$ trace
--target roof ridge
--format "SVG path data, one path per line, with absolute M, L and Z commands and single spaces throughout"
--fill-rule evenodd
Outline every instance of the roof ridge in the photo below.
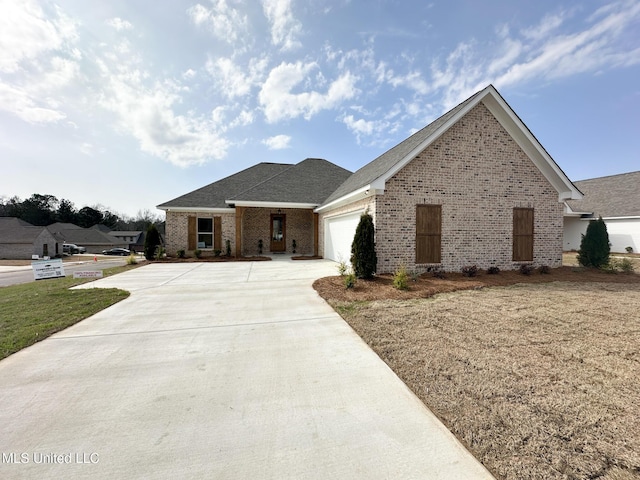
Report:
M 281 165 L 290 165 L 290 167 L 283 170 L 257 183 L 246 189 L 239 192 L 233 194 L 230 198 L 232 199 L 257 187 L 265 183 L 290 170 L 299 164 L 278 164 Z M 263 163 L 270 163 L 268 162 L 260 162 Z

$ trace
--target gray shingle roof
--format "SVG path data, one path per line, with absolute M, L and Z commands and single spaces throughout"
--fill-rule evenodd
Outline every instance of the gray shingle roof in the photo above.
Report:
M 159 205 L 158 208 L 188 208 L 192 207 L 209 208 L 228 208 L 229 206 L 224 201 L 228 199 L 252 186 L 254 186 L 274 176 L 291 167 L 293 165 L 262 162 L 239 172 Z
M 45 227 L 40 226 L 36 226 L 15 217 L 0 217 L 0 243 L 12 243 L 16 244 L 25 243 L 32 243 Z
M 47 227 L 52 233 L 62 235 L 66 243 L 73 243 L 81 246 L 100 245 L 118 245 L 114 238 L 95 228 L 84 228 L 74 224 L 57 222 Z
M 483 91 L 480 91 L 475 94 L 428 125 L 358 170 L 352 175 L 341 185 L 325 200 L 324 204 L 327 204 L 363 187 L 370 184 L 390 170 L 407 155 L 433 134 L 452 117 L 467 105 L 472 102 L 474 98 Z
M 566 201 L 573 211 L 586 212 L 593 212 L 595 216 L 610 217 L 640 216 L 640 171 L 573 182 L 584 194 L 583 200 L 572 200 Z
M 307 159 L 297 164 L 261 163 L 169 201 L 159 205 L 158 208 L 230 208 L 226 201 L 304 203 L 319 205 L 329 195 L 347 178 L 351 175 L 349 171 L 323 159 Z
M 323 159 L 315 159 L 309 158 L 260 183 L 228 199 L 232 201 L 251 201 L 274 202 L 320 204 L 341 184 L 353 173 Z

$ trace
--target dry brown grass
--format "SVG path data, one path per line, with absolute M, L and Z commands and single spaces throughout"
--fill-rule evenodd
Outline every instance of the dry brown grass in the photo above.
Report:
M 607 281 L 534 283 L 444 293 L 428 299 L 357 301 L 329 298 L 333 288 L 318 288 L 358 333 L 498 479 L 585 479 L 628 480 L 640 477 L 640 276 L 585 272 Z M 383 299 L 386 287 L 373 281 L 369 286 Z M 550 274 L 519 278 L 538 281 Z M 574 272 L 565 270 L 558 278 Z

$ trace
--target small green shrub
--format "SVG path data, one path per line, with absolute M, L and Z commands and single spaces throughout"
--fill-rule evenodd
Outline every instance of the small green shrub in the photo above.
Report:
M 186 258 L 186 253 L 184 249 L 181 249 L 177 251 L 177 257 L 182 259 L 185 258 Z
M 629 246 L 628 246 L 626 247 L 625 248 L 626 252 L 630 254 L 633 253 L 633 247 Z
M 348 270 L 348 266 L 344 260 L 341 260 L 338 264 L 337 268 L 340 276 L 345 276 Z
M 202 251 L 200 249 L 196 249 L 195 251 L 194 249 L 194 254 L 196 258 L 200 259 L 202 255 Z
M 529 264 L 521 264 L 519 268 L 519 272 L 524 275 L 530 275 L 533 271 L 533 266 Z
M 225 254 L 227 257 L 231 257 L 231 242 L 228 238 L 226 241 L 225 239 Z
M 214 256 L 216 257 L 220 257 L 222 252 L 220 249 L 215 249 L 214 252 Z
M 135 265 L 139 262 L 134 254 L 130 254 L 126 261 L 127 265 Z
M 408 290 L 408 286 L 409 276 L 405 266 L 401 265 L 395 272 L 393 280 L 393 284 L 394 288 L 401 290 Z
M 499 274 L 500 270 L 499 267 L 495 266 L 493 266 L 488 268 L 487 273 L 492 275 Z
M 357 278 L 354 272 L 351 272 L 344 276 L 344 284 L 346 289 L 350 289 L 354 288 L 356 284 Z
M 619 263 L 619 267 L 622 272 L 625 273 L 634 273 L 635 269 L 633 263 L 630 259 L 626 258 L 623 258 Z
M 540 274 L 550 274 L 551 271 L 549 266 L 545 265 L 541 265 L 538 270 Z
M 258 251 L 261 256 L 263 252 L 263 241 L 264 240 L 260 239 L 258 241 Z
M 295 239 L 293 240 L 292 241 L 292 253 L 296 253 L 297 243 Z
M 420 277 L 420 273 L 419 272 L 415 270 L 412 270 L 408 272 L 408 274 L 410 278 L 414 283 L 418 281 Z
M 477 275 L 478 269 L 476 265 L 468 265 L 470 266 L 466 266 L 462 267 L 461 271 L 464 276 L 469 277 L 474 277 Z
M 154 256 L 155 260 L 162 260 L 165 256 L 165 250 L 162 246 L 158 246 L 155 252 Z
M 438 269 L 434 269 L 432 273 L 432 276 L 435 278 L 440 279 L 444 279 L 446 278 L 445 273 L 443 270 Z

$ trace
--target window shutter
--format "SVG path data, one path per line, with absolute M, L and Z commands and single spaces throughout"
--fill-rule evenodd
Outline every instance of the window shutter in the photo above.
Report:
M 221 217 L 214 217 L 214 250 L 222 250 L 222 234 L 221 221 Z
M 188 219 L 188 250 L 196 250 L 196 239 L 197 235 L 196 226 L 196 217 L 189 216 Z
M 416 263 L 441 263 L 441 239 L 442 209 L 442 205 L 416 205 Z
M 513 261 L 533 261 L 534 222 L 534 210 L 531 208 L 514 208 L 513 213 Z

